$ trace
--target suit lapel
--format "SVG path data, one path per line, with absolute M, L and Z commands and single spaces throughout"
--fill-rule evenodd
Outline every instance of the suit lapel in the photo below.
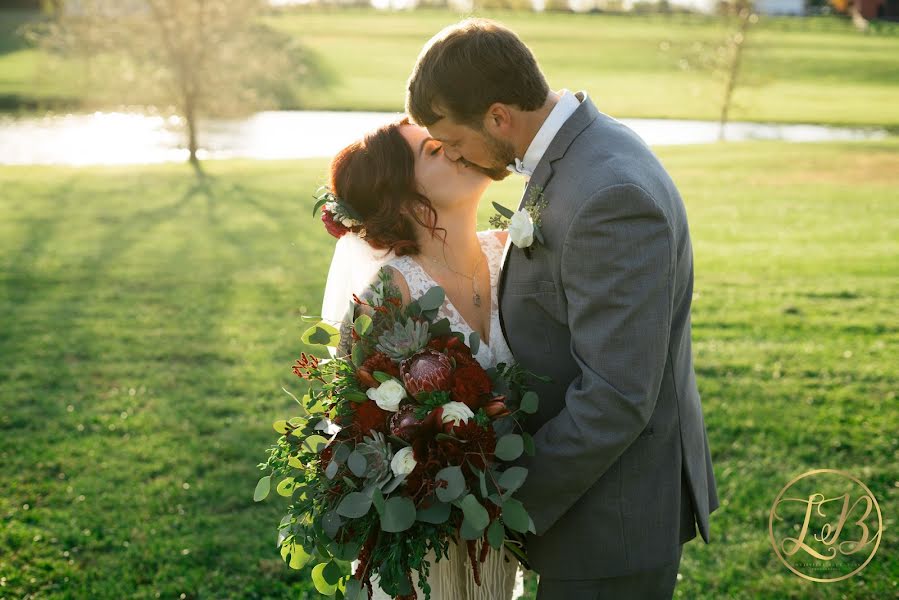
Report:
M 551 179 L 554 172 L 553 164 L 565 156 L 566 152 L 578 135 L 592 123 L 600 114 L 595 105 L 585 92 L 578 92 L 576 95 L 581 102 L 580 106 L 569 118 L 555 136 L 534 171 L 526 187 L 518 207 L 519 211 L 534 188 L 545 189 Z M 507 334 L 502 312 L 502 299 L 511 252 L 511 237 L 509 236 L 504 247 L 497 293 L 497 301 L 499 305 L 499 320 L 502 334 L 508 344 L 509 339 Z

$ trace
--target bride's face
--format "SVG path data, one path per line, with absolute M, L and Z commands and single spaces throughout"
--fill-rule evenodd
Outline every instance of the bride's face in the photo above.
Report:
M 457 207 L 461 204 L 477 204 L 485 189 L 492 181 L 488 176 L 476 169 L 470 167 L 463 161 L 454 162 L 447 157 L 440 142 L 430 137 L 427 129 L 410 124 L 401 127 L 401 133 L 409 144 L 415 157 L 415 178 L 421 193 L 427 197 L 438 212 L 444 209 Z

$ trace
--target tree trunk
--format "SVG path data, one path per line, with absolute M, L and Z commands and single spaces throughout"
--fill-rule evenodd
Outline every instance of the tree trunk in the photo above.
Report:
M 185 119 L 187 127 L 188 136 L 189 162 L 193 168 L 195 173 L 198 178 L 202 179 L 206 176 L 203 171 L 197 155 L 198 147 L 196 113 L 193 107 L 192 103 L 188 103 L 185 112 Z
M 719 125 L 719 141 L 725 141 L 725 128 L 728 121 L 728 116 L 732 100 L 733 92 L 737 83 L 741 61 L 743 47 L 750 24 L 750 19 L 753 13 L 747 9 L 740 13 L 740 26 L 739 31 L 735 34 L 733 42 L 733 51 L 728 71 L 728 78 L 722 103 Z

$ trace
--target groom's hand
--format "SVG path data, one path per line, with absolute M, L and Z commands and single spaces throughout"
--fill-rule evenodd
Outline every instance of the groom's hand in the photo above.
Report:
M 524 502 L 533 519 L 538 536 L 543 534 L 595 483 L 639 435 L 653 414 L 666 362 L 671 325 L 675 251 L 672 228 L 660 207 L 644 189 L 630 183 L 605 188 L 588 200 L 574 216 L 562 247 L 561 278 L 568 309 L 568 323 L 571 333 L 571 353 L 581 372 L 566 390 L 565 407 L 535 433 L 536 456 L 526 459 L 529 476 L 517 495 Z

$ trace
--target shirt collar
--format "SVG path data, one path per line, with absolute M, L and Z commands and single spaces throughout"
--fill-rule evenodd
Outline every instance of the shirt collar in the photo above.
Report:
M 507 166 L 508 170 L 522 175 L 528 178 L 530 177 L 558 132 L 571 115 L 576 111 L 580 104 L 580 100 L 569 90 L 563 89 L 557 102 L 530 144 L 523 159 L 516 158 L 514 163 Z

